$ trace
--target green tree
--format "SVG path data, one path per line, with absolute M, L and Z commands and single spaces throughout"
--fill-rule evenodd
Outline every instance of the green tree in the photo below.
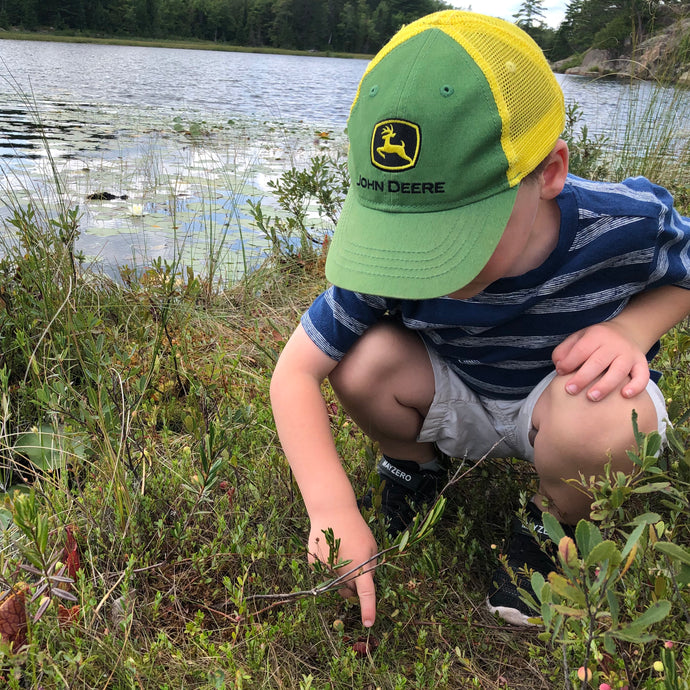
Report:
M 296 48 L 296 42 L 294 28 L 293 0 L 277 0 L 273 7 L 274 18 L 272 24 L 270 34 L 272 45 L 292 49 Z
M 423 15 L 450 6 L 441 0 L 0 0 L 0 26 L 34 29 L 40 26 L 53 26 L 60 29 L 103 34 L 195 38 L 253 46 L 268 45 L 306 50 L 312 49 L 343 50 L 373 53 L 403 25 Z
M 31 30 L 38 28 L 39 22 L 39 4 L 38 0 L 25 0 L 19 4 L 19 22 L 24 29 Z
M 273 0 L 254 0 L 248 5 L 247 28 L 247 45 L 254 46 L 262 46 L 267 45 L 270 39 L 270 33 L 274 17 L 274 6 L 275 4 Z
M 513 16 L 518 26 L 523 29 L 529 29 L 540 26 L 545 24 L 545 13 L 544 0 L 523 0 L 518 10 Z

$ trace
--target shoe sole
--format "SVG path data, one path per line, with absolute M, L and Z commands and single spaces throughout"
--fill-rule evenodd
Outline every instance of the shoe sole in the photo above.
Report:
M 523 627 L 538 628 L 543 627 L 543 625 L 532 622 L 537 616 L 528 616 L 517 609 L 503 606 L 494 607 L 487 597 L 486 601 L 486 605 L 490 613 L 495 614 L 508 623 L 517 626 Z

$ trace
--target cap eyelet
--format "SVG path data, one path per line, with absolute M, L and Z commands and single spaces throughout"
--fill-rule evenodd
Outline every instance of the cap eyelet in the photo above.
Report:
M 375 97 L 378 93 L 379 89 L 379 85 L 374 85 L 370 88 L 369 95 L 371 97 Z
M 454 91 L 453 87 L 449 85 L 444 85 L 440 87 L 439 91 L 441 95 L 441 96 L 446 97 L 453 95 Z

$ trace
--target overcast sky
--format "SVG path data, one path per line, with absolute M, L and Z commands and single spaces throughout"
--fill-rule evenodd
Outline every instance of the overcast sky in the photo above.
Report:
M 462 9 L 471 9 L 475 11 L 513 21 L 513 16 L 518 10 L 521 4 L 521 0 L 493 0 L 481 2 L 469 0 L 449 0 L 452 5 Z M 557 28 L 563 20 L 567 1 L 549 0 L 544 1 L 545 13 L 545 20 L 548 25 L 553 28 Z

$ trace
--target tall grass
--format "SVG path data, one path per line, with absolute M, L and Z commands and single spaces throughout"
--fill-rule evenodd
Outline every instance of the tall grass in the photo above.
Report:
M 690 159 L 690 103 L 687 89 L 673 88 L 657 82 L 651 86 L 646 82 L 631 85 L 629 100 L 626 106 L 618 111 L 623 120 L 616 123 L 616 128 L 622 135 L 623 144 L 616 152 L 612 164 L 616 176 L 627 175 L 641 175 L 654 180 L 668 180 L 671 187 L 690 186 L 690 170 L 688 166 Z
M 639 465 L 631 475 L 592 479 L 599 512 L 590 525 L 615 546 L 599 561 L 578 542 L 580 564 L 571 559 L 574 584 L 587 596 L 596 590 L 591 573 L 611 571 L 602 605 L 593 612 L 552 592 L 544 605 L 549 625 L 543 633 L 509 628 L 490 616 L 482 606 L 494 558 L 511 516 L 535 486 L 535 476 L 522 462 L 489 459 L 460 471 L 432 533 L 396 546 L 377 573 L 379 619 L 373 631 L 361 629 L 358 608 L 333 593 L 328 572 L 312 572 L 305 561 L 307 518 L 276 438 L 268 397 L 268 380 L 278 355 L 303 310 L 324 286 L 323 263 L 327 249 L 308 209 L 319 208 L 325 226 L 333 226 L 346 186 L 342 161 L 321 156 L 304 169 L 290 169 L 273 184 L 280 211 L 270 216 L 256 203 L 254 221 L 271 247 L 263 263 L 227 286 L 213 280 L 227 239 L 225 223 L 208 229 L 208 261 L 189 271 L 181 257 L 149 261 L 147 272 L 124 270 L 117 280 L 87 269 L 74 249 L 80 226 L 78 209 L 13 199 L 0 267 L 0 462 L 5 488 L 0 555 L 0 627 L 6 643 L 0 647 L 0 684 L 10 688 L 585 688 L 576 671 L 587 662 L 593 672 L 589 687 L 686 688 L 690 669 L 688 576 L 690 537 L 686 499 L 690 469 L 686 427 L 689 409 L 690 329 L 684 323 L 667 336 L 658 362 L 676 431 L 674 445 L 656 459 L 652 440 L 640 438 Z M 362 491 L 372 480 L 376 447 L 358 431 L 325 387 L 335 441 L 354 484 Z M 571 134 L 571 144 L 585 174 L 600 143 Z M 393 547 L 376 515 L 368 518 L 382 549 Z M 675 184 L 673 167 L 659 167 L 660 184 Z M 9 647 L 7 621 L 20 619 L 26 614 Z M 614 548 L 624 559 L 613 567 Z
M 664 184 L 672 190 L 686 191 L 690 185 L 690 93 L 687 87 L 674 85 L 683 69 L 690 61 L 690 39 L 687 34 L 687 20 L 679 7 L 680 14 L 677 25 L 677 35 L 663 49 L 659 46 L 657 59 L 661 64 L 647 81 L 639 77 L 641 69 L 637 64 L 631 71 L 628 86 L 609 126 L 613 133 L 603 154 L 607 164 L 599 170 L 599 176 L 617 180 L 627 176 L 641 175 Z M 638 49 L 634 46 L 631 51 L 634 57 L 638 54 Z M 683 39 L 684 25 L 686 33 Z

